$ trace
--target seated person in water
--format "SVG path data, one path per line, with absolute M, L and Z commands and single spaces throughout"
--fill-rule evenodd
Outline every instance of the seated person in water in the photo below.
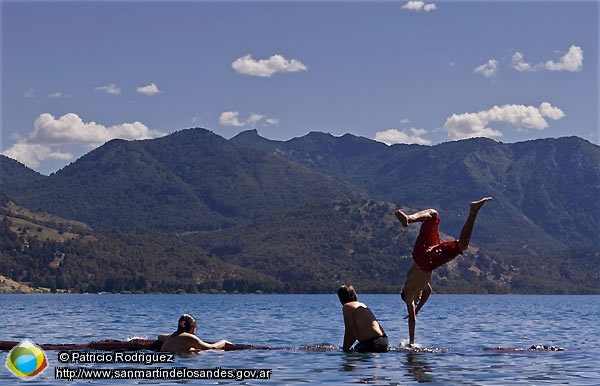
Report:
M 196 336 L 194 334 L 197 327 L 195 317 L 185 314 L 179 318 L 177 331 L 171 334 L 162 334 L 158 336 L 158 341 L 162 343 L 160 351 L 167 352 L 183 352 L 204 350 L 213 349 L 221 349 L 227 344 L 232 344 L 226 340 L 221 340 L 215 343 L 208 343 L 201 340 Z
M 338 289 L 337 293 L 342 306 L 345 329 L 344 339 L 342 347 L 344 351 L 373 352 L 387 352 L 389 343 L 387 336 L 371 311 L 365 304 L 357 301 L 357 295 L 355 290 L 352 285 L 343 285 Z M 358 343 L 351 349 L 352 346 L 357 339 Z

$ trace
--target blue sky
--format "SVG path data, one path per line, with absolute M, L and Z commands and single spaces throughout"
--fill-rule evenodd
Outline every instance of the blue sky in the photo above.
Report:
M 598 1 L 545 1 L 510 2 L 504 1 L 295 2 L 121 1 L 112 2 L 2 1 L 2 108 L 0 152 L 48 175 L 112 138 L 137 139 L 153 138 L 191 127 L 202 127 L 226 138 L 254 127 L 265 138 L 285 140 L 319 130 L 338 136 L 349 133 L 388 143 L 416 143 L 430 145 L 459 139 L 482 136 L 509 143 L 533 139 L 576 135 L 599 144 Z

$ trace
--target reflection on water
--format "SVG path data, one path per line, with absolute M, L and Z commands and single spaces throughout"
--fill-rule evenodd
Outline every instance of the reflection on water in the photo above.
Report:
M 409 378 L 419 383 L 434 382 L 433 369 L 426 356 L 432 353 L 410 352 L 391 352 L 382 355 L 396 357 L 401 366 L 398 369 L 397 365 L 395 371 L 390 371 L 395 366 L 385 365 L 377 365 L 377 360 L 380 354 L 366 353 L 346 353 L 341 358 L 341 370 L 347 372 L 356 372 L 359 377 L 358 383 L 372 383 L 388 378 L 383 374 L 391 375 L 396 379 L 398 375 L 402 375 L 404 379 Z M 365 369 L 370 368 L 371 377 L 364 377 Z
M 360 367 L 358 365 L 365 364 L 371 362 L 371 356 L 375 354 L 354 352 L 352 353 L 346 353 L 342 357 L 342 367 L 343 371 L 353 371 Z
M 434 382 L 433 373 L 433 369 L 427 361 L 426 357 L 424 353 L 410 352 L 406 354 L 404 363 L 408 369 L 408 374 L 406 375 L 412 377 L 416 381 L 420 383 L 423 382 Z

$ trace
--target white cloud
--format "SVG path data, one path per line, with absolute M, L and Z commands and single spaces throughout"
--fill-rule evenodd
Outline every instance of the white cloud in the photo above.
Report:
M 47 96 L 49 97 L 47 98 L 54 99 L 60 98 L 62 97 L 62 93 L 60 92 L 56 92 Z
M 543 102 L 539 107 L 519 105 L 511 105 L 495 106 L 488 110 L 475 113 L 454 114 L 445 121 L 444 128 L 447 132 L 449 137 L 453 139 L 461 139 L 477 137 L 497 137 L 502 136 L 501 132 L 487 126 L 491 123 L 499 123 L 515 126 L 517 130 L 528 129 L 542 130 L 548 127 L 548 123 L 545 118 L 556 120 L 565 116 L 564 112 L 558 108 L 551 106 L 548 102 Z
M 428 140 L 421 137 L 428 132 L 424 129 L 411 128 L 407 130 L 403 129 L 402 131 L 395 129 L 390 129 L 383 131 L 377 132 L 375 136 L 375 140 L 390 145 L 399 143 L 408 144 L 415 144 L 428 145 L 432 142 Z
M 523 54 L 517 51 L 513 56 L 512 58 L 512 62 L 511 66 L 515 69 L 520 72 L 535 71 L 535 68 L 530 65 L 532 64 L 527 63 L 523 60 L 524 58 Z
M 420 12 L 421 11 L 429 12 L 434 10 L 438 8 L 437 7 L 434 3 L 426 3 L 422 1 L 409 1 L 402 6 L 403 9 Z
M 246 120 L 240 120 L 238 111 L 227 111 L 220 114 L 219 119 L 219 124 L 222 126 L 230 126 L 239 127 L 246 126 L 255 127 L 259 122 L 264 120 L 264 125 L 279 125 L 279 118 L 268 117 L 264 115 L 252 113 L 250 115 Z
M 162 135 L 160 132 L 151 130 L 143 124 L 139 122 L 125 123 L 108 127 L 94 122 L 85 123 L 77 114 L 73 113 L 66 114 L 57 119 L 49 113 L 43 113 L 34 121 L 34 131 L 28 136 L 27 141 L 31 143 L 36 143 L 57 145 L 70 144 L 85 144 L 91 146 L 98 146 L 112 139 L 119 138 L 128 140 L 153 138 Z
M 438 8 L 437 7 L 434 3 L 429 3 L 424 5 L 423 10 L 426 12 L 432 11 Z
M 57 119 L 49 113 L 43 113 L 35 120 L 33 131 L 25 138 L 19 138 L 16 144 L 2 153 L 21 162 L 30 167 L 37 167 L 43 161 L 47 159 L 56 159 L 67 160 L 73 158 L 73 154 L 61 151 L 60 147 L 75 145 L 83 145 L 89 147 L 96 147 L 112 139 L 118 138 L 130 140 L 155 138 L 165 134 L 151 129 L 139 122 L 125 123 L 108 127 L 94 122 L 85 123 L 76 113 L 68 113 Z
M 583 63 L 583 50 L 579 47 L 572 44 L 567 53 L 562 56 L 558 62 L 550 61 L 533 65 L 524 61 L 524 57 L 522 53 L 518 51 L 512 57 L 511 67 L 520 72 L 534 72 L 539 70 L 560 71 L 576 72 L 581 71 Z
M 557 120 L 564 117 L 565 115 L 563 111 L 558 108 L 551 106 L 551 104 L 546 102 L 544 102 L 540 105 L 539 110 L 541 115 L 549 118 L 555 120 Z
M 237 73 L 254 76 L 265 77 L 269 77 L 278 72 L 289 72 L 306 71 L 307 67 L 301 62 L 295 59 L 291 59 L 289 60 L 280 55 L 273 55 L 268 59 L 254 60 L 250 54 L 234 60 L 231 66 Z
M 1 153 L 18 161 L 31 168 L 38 167 L 41 163 L 47 159 L 55 159 L 67 161 L 73 159 L 73 154 L 69 153 L 65 153 L 58 151 L 53 151 L 51 147 L 38 144 L 22 143 L 18 143 Z
M 547 70 L 554 71 L 563 71 L 576 72 L 581 71 L 582 67 L 583 59 L 583 50 L 579 47 L 572 44 L 567 53 L 562 57 L 558 63 L 551 61 L 547 61 L 544 66 Z
M 481 74 L 485 77 L 489 79 L 495 77 L 498 67 L 498 61 L 494 59 L 491 59 L 486 63 L 477 67 L 474 72 L 477 73 Z
M 264 118 L 264 116 L 259 114 L 256 114 L 252 113 L 250 117 L 247 119 L 246 123 L 251 126 L 255 126 L 258 122 Z
M 140 87 L 136 89 L 138 93 L 140 93 L 144 94 L 148 96 L 152 96 L 161 92 L 155 83 L 152 83 L 152 84 Z
M 228 112 L 223 112 L 219 117 L 219 124 L 222 126 L 235 126 L 239 127 L 244 126 L 244 123 L 239 121 L 239 113 L 236 111 L 226 111 Z
M 101 91 L 111 95 L 119 95 L 121 94 L 121 90 L 118 86 L 114 84 L 104 86 L 100 86 L 93 88 L 97 91 Z M 139 88 L 138 87 L 138 92 L 140 92 Z
M 35 97 L 34 91 L 33 88 L 31 88 L 23 94 L 23 97 L 29 99 L 31 99 Z

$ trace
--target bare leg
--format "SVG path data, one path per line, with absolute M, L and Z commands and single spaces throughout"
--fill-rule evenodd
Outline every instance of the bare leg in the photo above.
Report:
M 484 204 L 488 201 L 492 199 L 491 197 L 485 197 L 478 201 L 470 202 L 470 212 L 465 224 L 462 229 L 460 235 L 458 242 L 461 251 L 465 251 L 468 247 L 472 233 L 476 217 L 479 211 Z
M 405 228 L 411 223 L 418 222 L 423 222 L 428 219 L 437 217 L 438 215 L 437 211 L 433 209 L 428 209 L 416 213 L 411 215 L 407 215 L 403 212 L 399 210 L 395 211 L 395 215 Z

